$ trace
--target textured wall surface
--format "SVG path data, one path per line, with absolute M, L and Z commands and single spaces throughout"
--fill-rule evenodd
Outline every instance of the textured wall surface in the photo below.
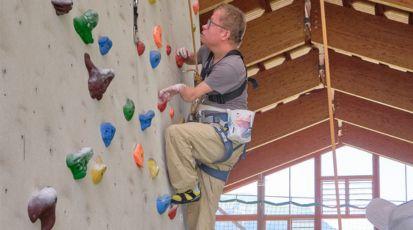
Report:
M 133 42 L 133 0 L 76 0 L 71 11 L 67 15 L 57 16 L 50 1 L 0 0 L 0 195 L 0 229 L 40 229 L 40 220 L 33 225 L 28 218 L 27 205 L 31 195 L 45 186 L 53 186 L 58 194 L 55 229 L 183 229 L 181 210 L 172 222 L 166 214 L 160 216 L 156 210 L 156 199 L 159 195 L 171 193 L 164 161 L 164 129 L 185 114 L 188 108 L 180 99 L 174 98 L 162 114 L 157 109 L 157 92 L 168 85 L 180 82 L 191 84 L 192 74 L 183 73 L 175 66 L 174 49 L 183 46 L 192 48 L 188 6 L 186 0 L 158 1 L 153 6 L 146 0 L 139 0 L 139 36 L 146 46 L 145 53 L 139 57 Z M 82 180 L 74 181 L 65 161 L 66 155 L 88 146 L 94 148 L 94 157 L 88 164 L 89 172 L 95 156 L 101 156 L 108 168 L 100 184 L 92 184 L 90 173 Z M 88 76 L 83 57 L 85 52 L 89 53 L 94 64 L 101 68 L 113 68 L 116 75 L 100 102 L 89 97 L 87 83 Z M 85 45 L 75 31 L 72 22 L 73 18 L 90 9 L 99 12 L 99 23 L 93 31 L 94 44 Z M 159 176 L 152 180 L 146 166 L 140 170 L 135 164 L 132 155 L 136 143 L 141 143 L 145 151 L 145 161 L 151 157 L 158 161 L 160 169 Z M 117 129 L 111 145 L 106 149 L 100 135 L 99 125 L 103 122 L 111 122 Z M 141 132 L 137 113 L 153 109 L 156 113 L 151 127 Z M 109 36 L 114 46 L 105 57 L 100 55 L 97 41 L 100 35 Z M 133 99 L 136 107 L 134 117 L 127 123 L 121 110 L 127 98 Z M 163 48 L 157 49 L 152 37 L 152 30 L 155 25 L 161 25 L 163 29 Z M 158 49 L 163 57 L 157 69 L 151 69 L 149 62 L 149 50 Z M 171 105 L 175 110 L 175 118 L 171 121 L 168 112 Z M 172 54 L 167 57 L 165 49 L 167 43 L 172 46 Z

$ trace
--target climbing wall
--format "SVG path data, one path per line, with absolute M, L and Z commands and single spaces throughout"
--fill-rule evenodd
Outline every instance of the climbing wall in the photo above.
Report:
M 189 66 L 177 67 L 174 52 L 176 48 L 184 46 L 193 49 L 188 3 L 184 0 L 174 1 L 157 0 L 153 5 L 147 0 L 138 0 L 138 34 L 146 49 L 139 57 L 134 42 L 133 0 L 78 0 L 73 2 L 73 8 L 69 13 L 58 16 L 50 1 L 0 0 L 0 208 L 0 229 L 40 229 L 40 220 L 32 224 L 28 215 L 28 201 L 34 193 L 47 186 L 53 187 L 57 193 L 55 229 L 183 229 L 182 211 L 179 207 L 176 218 L 170 221 L 166 212 L 160 216 L 155 205 L 159 196 L 171 193 L 164 159 L 164 131 L 170 124 L 179 122 L 186 114 L 189 106 L 176 96 L 162 114 L 157 108 L 157 94 L 160 89 L 179 82 L 193 85 L 193 73 L 184 71 Z M 84 53 L 90 54 L 91 61 L 99 68 L 110 68 L 114 70 L 115 76 L 100 100 L 92 99 L 88 90 L 88 74 L 84 59 Z M 66 163 L 67 154 L 79 152 L 82 147 L 92 147 L 94 154 L 88 165 L 87 175 L 83 179 L 75 180 Z M 73 19 L 81 15 L 90 8 L 99 14 L 98 24 L 92 31 L 94 40 L 93 44 L 85 44 L 74 29 Z M 93 184 L 90 170 L 99 155 L 107 168 L 100 183 Z M 100 125 L 108 121 L 117 129 L 109 146 L 105 147 L 101 136 Z M 142 131 L 138 116 L 152 109 L 156 113 L 149 128 Z M 114 45 L 105 56 L 100 54 L 98 42 L 99 36 L 108 36 Z M 122 110 L 128 97 L 135 103 L 135 113 L 129 122 L 125 118 Z M 144 167 L 137 167 L 133 157 L 136 144 L 141 144 L 144 151 Z M 157 162 L 160 170 L 156 177 L 152 178 L 148 170 L 147 161 L 151 157 Z M 156 25 L 162 26 L 162 48 L 157 48 L 152 33 Z M 150 66 L 150 50 L 158 50 L 161 55 L 160 63 L 155 69 Z M 169 57 L 166 53 L 167 43 L 173 48 Z M 172 119 L 169 114 L 170 107 L 174 109 L 175 114 Z M 196 30 L 200 29 L 196 22 Z

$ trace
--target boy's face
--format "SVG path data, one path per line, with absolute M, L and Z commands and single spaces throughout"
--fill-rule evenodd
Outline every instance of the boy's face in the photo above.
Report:
M 207 23 L 202 26 L 201 41 L 204 44 L 208 46 L 213 46 L 222 42 L 226 40 L 227 40 L 227 36 L 229 32 L 229 30 L 223 27 L 220 19 L 222 14 L 223 14 L 222 10 L 216 10 L 208 21 Z

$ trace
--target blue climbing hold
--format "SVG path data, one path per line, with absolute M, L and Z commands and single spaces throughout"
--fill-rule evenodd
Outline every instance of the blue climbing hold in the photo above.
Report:
M 105 147 L 108 147 L 110 144 L 115 134 L 116 130 L 116 129 L 112 124 L 108 122 L 105 122 L 100 125 L 100 130 L 103 141 L 105 145 Z
M 155 115 L 154 111 L 153 110 L 149 110 L 149 111 L 143 114 L 140 114 L 139 117 L 140 122 L 141 126 L 141 130 L 143 131 L 147 128 L 151 126 L 151 123 L 152 119 Z
M 109 51 L 111 48 L 113 43 L 112 42 L 109 38 L 110 37 L 105 36 L 101 36 L 103 37 L 100 37 L 98 41 L 99 47 L 99 48 L 101 55 L 106 55 Z
M 169 195 L 164 195 L 162 196 L 157 198 L 157 202 L 156 204 L 157 210 L 159 214 L 163 214 L 167 209 L 170 205 L 171 201 L 171 196 Z
M 155 69 L 159 64 L 161 59 L 161 55 L 159 51 L 153 50 L 151 51 L 150 52 L 150 62 L 153 69 Z

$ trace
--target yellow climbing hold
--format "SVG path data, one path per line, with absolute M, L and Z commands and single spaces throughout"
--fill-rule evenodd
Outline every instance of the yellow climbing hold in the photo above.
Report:
M 149 0 L 147 1 L 151 4 L 155 4 L 156 2 L 156 0 Z
M 93 183 L 96 184 L 100 183 L 103 177 L 103 175 L 105 172 L 107 168 L 107 167 L 103 162 L 100 156 L 98 156 L 95 160 L 95 162 L 93 166 L 92 165 L 91 174 Z
M 158 175 L 159 171 L 159 168 L 156 161 L 154 159 L 150 158 L 147 162 L 149 172 L 152 178 L 154 178 Z

